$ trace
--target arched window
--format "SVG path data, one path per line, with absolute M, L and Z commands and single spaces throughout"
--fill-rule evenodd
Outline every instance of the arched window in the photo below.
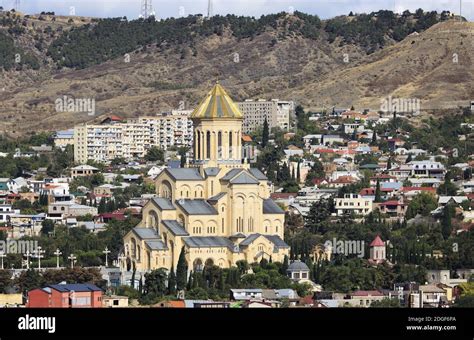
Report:
M 196 132 L 196 135 L 197 139 L 195 145 L 197 159 L 200 159 L 201 157 L 201 139 L 200 132 Z
M 218 133 L 218 159 L 222 159 L 223 155 L 222 150 L 222 133 L 220 130 Z
M 209 131 L 206 134 L 206 141 L 207 145 L 206 152 L 206 159 L 210 159 L 211 157 L 211 135 Z
M 233 151 L 232 153 L 233 148 L 233 144 L 232 141 L 233 137 L 233 133 L 231 132 L 229 132 L 229 158 L 232 158 L 233 156 Z

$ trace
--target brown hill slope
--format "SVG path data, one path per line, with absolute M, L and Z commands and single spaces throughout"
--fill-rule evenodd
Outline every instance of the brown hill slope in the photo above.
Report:
M 0 92 L 0 133 L 15 136 L 40 130 L 55 130 L 71 127 L 76 123 L 92 119 L 86 113 L 60 113 L 55 110 L 54 101 L 64 95 L 95 99 L 97 115 L 113 113 L 127 117 L 142 114 L 151 114 L 182 106 L 192 109 L 216 79 L 220 80 L 236 100 L 254 97 L 292 99 L 309 108 L 340 106 L 370 107 L 375 110 L 379 109 L 381 98 L 390 95 L 397 97 L 418 98 L 422 99 L 422 108 L 454 107 L 474 97 L 472 81 L 474 74 L 472 62 L 474 23 L 445 22 L 438 24 L 417 36 L 413 35 L 376 53 L 368 56 L 357 46 L 328 43 L 324 35 L 317 40 L 310 40 L 297 36 L 272 44 L 275 32 L 266 32 L 252 40 L 238 40 L 229 34 L 201 39 L 196 45 L 197 55 L 193 56 L 190 49 L 180 47 L 163 51 L 153 48 L 131 54 L 129 63 L 122 58 L 82 70 L 55 71 L 51 69 L 40 73 L 16 72 L 3 76 L 16 82 Z M 458 53 L 459 63 L 452 63 L 453 53 Z M 349 55 L 349 62 L 344 63 L 344 54 Z

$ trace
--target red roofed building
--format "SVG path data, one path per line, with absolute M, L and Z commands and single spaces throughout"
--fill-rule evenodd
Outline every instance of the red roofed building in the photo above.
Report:
M 122 118 L 116 115 L 111 115 L 101 121 L 101 124 L 106 124 L 122 122 Z
M 369 247 L 370 249 L 370 253 L 369 262 L 373 263 L 374 264 L 378 264 L 382 263 L 386 261 L 386 246 L 384 242 L 382 240 L 378 234 L 376 237 L 371 243 Z
M 401 194 L 407 199 L 410 199 L 419 194 L 422 192 L 426 192 L 431 194 L 437 197 L 436 188 L 432 187 L 402 187 L 400 190 Z
M 348 185 L 358 182 L 359 181 L 355 178 L 351 176 L 341 176 L 336 179 L 336 180 L 328 182 L 328 186 L 332 188 L 339 188 Z

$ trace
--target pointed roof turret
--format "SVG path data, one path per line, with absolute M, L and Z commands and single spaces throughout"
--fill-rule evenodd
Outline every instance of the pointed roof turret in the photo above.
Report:
M 375 239 L 374 239 L 370 245 L 370 247 L 382 247 L 386 245 L 384 243 L 378 234 Z
M 196 119 L 243 119 L 243 115 L 240 111 L 237 106 L 230 97 L 222 86 L 217 82 L 216 83 L 196 109 L 192 112 L 191 118 Z

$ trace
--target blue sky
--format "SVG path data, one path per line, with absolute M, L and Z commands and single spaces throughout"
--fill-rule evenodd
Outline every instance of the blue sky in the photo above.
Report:
M 388 9 L 400 12 L 407 9 L 413 11 L 420 7 L 426 10 L 441 10 L 446 9 L 459 14 L 459 0 L 453 0 L 326 0 L 213 0 L 213 13 L 225 15 L 229 13 L 241 15 L 259 16 L 263 14 L 275 13 L 292 9 L 312 14 L 316 14 L 323 18 L 328 18 L 347 13 L 351 11 L 358 13 L 376 11 L 382 9 Z M 58 14 L 67 15 L 73 5 L 76 15 L 98 17 L 111 17 L 126 16 L 130 19 L 137 18 L 140 12 L 141 0 L 21 0 L 20 11 L 29 14 L 38 13 L 42 11 L 53 11 Z M 153 0 L 153 6 L 157 16 L 161 18 L 170 17 L 177 17 L 184 13 L 184 15 L 202 13 L 206 13 L 208 0 Z M 462 0 L 463 6 L 463 15 L 472 22 L 474 18 L 474 0 Z M 0 4 L 6 9 L 13 8 L 14 0 L 0 0 Z

